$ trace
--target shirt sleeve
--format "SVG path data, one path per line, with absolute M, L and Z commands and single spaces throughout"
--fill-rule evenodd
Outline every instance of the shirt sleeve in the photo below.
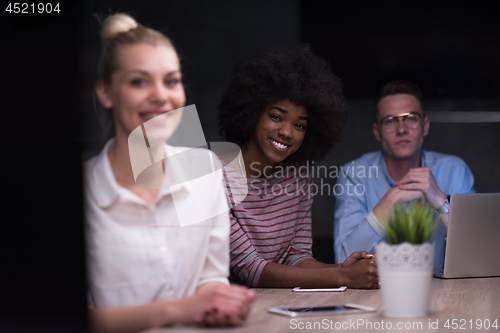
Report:
M 240 226 L 236 217 L 230 211 L 230 222 L 231 226 L 230 243 L 230 268 L 232 272 L 236 276 L 249 287 L 258 287 L 264 269 L 267 264 L 266 260 L 260 258 L 257 251 L 245 231 Z
M 352 252 L 359 251 L 366 251 L 370 253 L 374 253 L 374 246 L 379 243 L 382 239 L 381 235 L 372 227 L 367 218 L 370 211 L 367 206 L 365 193 L 359 195 L 354 191 L 354 187 L 359 183 L 341 173 L 334 189 L 333 194 L 336 199 L 334 211 L 334 250 L 336 263 L 342 263 Z
M 474 184 L 474 178 L 472 172 L 464 161 L 453 168 L 451 175 L 451 189 L 450 193 L 445 194 L 450 195 L 457 193 L 475 193 Z
M 217 281 L 229 285 L 228 277 L 229 273 L 229 220 L 226 212 L 214 218 L 216 220 L 210 232 L 208 250 L 204 267 L 198 285 L 199 286 L 209 282 Z
M 228 285 L 229 267 L 229 219 L 227 211 L 212 218 L 210 226 L 208 227 L 210 231 L 208 247 L 204 267 L 199 280 L 198 287 L 208 282 L 218 281 Z M 222 179 L 218 183 L 214 185 L 211 194 L 218 196 L 217 200 L 221 200 L 226 201 L 226 197 Z
M 311 192 L 311 186 L 313 179 L 311 176 L 305 184 L 306 188 L 302 193 L 301 200 L 299 204 L 298 214 L 299 218 L 297 219 L 295 227 L 290 251 L 284 263 L 287 265 L 295 266 L 304 260 L 313 258 L 312 253 L 312 237 L 311 214 L 313 200 L 313 196 Z

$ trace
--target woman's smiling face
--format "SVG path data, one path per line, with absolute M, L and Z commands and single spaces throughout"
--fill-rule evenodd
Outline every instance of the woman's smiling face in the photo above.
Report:
M 254 141 L 260 152 L 267 160 L 273 164 L 280 163 L 299 149 L 304 139 L 306 133 L 308 121 L 308 116 L 307 111 L 304 106 L 296 104 L 286 99 L 277 101 L 265 107 L 261 115 L 254 134 L 250 141 Z
M 147 122 L 156 136 L 166 138 L 170 137 L 178 126 L 182 116 L 182 112 L 170 112 L 184 106 L 186 100 L 182 80 L 178 56 L 173 48 L 161 45 L 157 46 L 142 43 L 140 44 L 121 46 L 118 58 L 118 69 L 111 74 L 111 81 L 109 85 L 99 84 L 96 90 L 99 98 L 104 107 L 113 110 L 116 132 L 117 136 L 128 136 L 131 131 Z

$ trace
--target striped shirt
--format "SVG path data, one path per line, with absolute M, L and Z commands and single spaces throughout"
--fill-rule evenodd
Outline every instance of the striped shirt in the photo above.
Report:
M 225 184 L 231 203 L 233 207 L 230 212 L 231 227 L 230 242 L 230 256 L 231 282 L 243 283 L 251 287 L 258 287 L 265 267 L 269 262 L 291 265 L 296 265 L 306 259 L 312 258 L 311 210 L 313 198 L 309 191 L 313 178 L 306 166 L 278 165 L 272 175 L 267 178 L 259 178 L 245 177 L 228 166 L 224 167 Z M 236 189 L 243 186 L 248 186 L 248 195 L 240 194 Z M 242 202 L 235 206 L 235 199 Z

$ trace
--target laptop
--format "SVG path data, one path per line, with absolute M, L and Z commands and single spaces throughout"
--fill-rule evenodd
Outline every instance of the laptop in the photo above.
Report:
M 500 276 L 500 193 L 492 193 L 476 194 L 455 194 L 451 196 L 450 202 L 446 249 L 443 274 L 434 274 L 435 277 L 444 278 L 463 278 Z

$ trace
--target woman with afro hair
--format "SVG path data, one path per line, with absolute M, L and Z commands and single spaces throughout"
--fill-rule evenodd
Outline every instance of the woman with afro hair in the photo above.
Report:
M 307 288 L 347 286 L 353 288 L 378 288 L 377 271 L 373 257 L 365 252 L 355 252 L 341 264 L 325 264 L 314 259 L 312 255 L 311 208 L 313 200 L 310 189 L 313 180 L 312 173 L 309 169 L 312 162 L 323 158 L 333 145 L 343 138 L 343 128 L 346 118 L 346 107 L 340 82 L 325 60 L 315 55 L 308 46 L 297 45 L 292 47 L 272 47 L 261 49 L 250 58 L 233 67 L 228 87 L 219 106 L 219 129 L 225 139 L 240 146 L 242 151 L 229 152 L 221 156 L 225 164 L 224 170 L 226 185 L 232 206 L 230 213 L 231 223 L 230 249 L 231 253 L 231 280 L 253 287 L 303 287 Z M 248 191 L 242 194 L 234 190 L 245 186 Z

